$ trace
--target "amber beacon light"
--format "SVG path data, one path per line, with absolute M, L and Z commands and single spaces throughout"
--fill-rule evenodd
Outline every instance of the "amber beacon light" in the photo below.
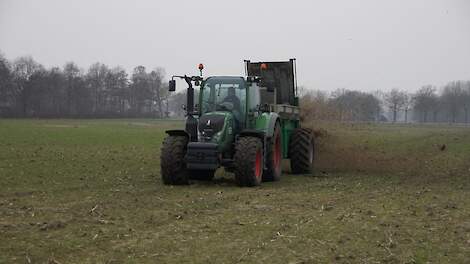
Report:
M 204 66 L 201 62 L 198 66 L 198 68 L 200 72 L 200 76 L 202 77 L 202 71 L 204 68 Z

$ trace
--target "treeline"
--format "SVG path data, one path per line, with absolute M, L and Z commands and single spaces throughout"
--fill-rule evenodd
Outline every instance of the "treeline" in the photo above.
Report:
M 130 75 L 121 67 L 110 67 L 101 63 L 95 63 L 86 70 L 81 69 L 73 62 L 66 63 L 62 68 L 54 67 L 48 69 L 37 62 L 31 57 L 20 57 L 11 62 L 0 54 L 0 116 L 7 117 L 132 117 L 154 117 L 161 118 L 169 115 L 167 85 L 164 80 L 165 74 L 163 67 L 149 71 L 143 66 L 136 66 Z
M 343 89 L 339 89 L 331 93 L 319 91 L 307 91 L 301 96 L 302 115 L 303 119 L 320 120 L 382 122 L 411 122 L 468 123 L 470 116 L 470 81 L 453 81 L 440 88 L 430 85 L 423 86 L 416 93 L 410 93 L 397 89 L 393 89 L 387 92 L 378 91 L 373 93 L 368 93 Z
M 185 116 L 181 105 L 186 103 L 186 92 L 169 94 L 164 69 L 159 67 L 149 71 L 143 66 L 136 66 L 129 75 L 122 67 L 110 67 L 101 63 L 95 63 L 85 71 L 72 62 L 67 63 L 62 67 L 46 68 L 31 57 L 20 57 L 10 62 L 0 54 L 0 117 L 76 117 L 80 118 L 97 117 L 149 117 L 160 118 Z M 378 91 L 371 93 L 343 89 L 339 89 L 331 93 L 304 89 L 301 98 L 302 118 L 312 120 L 358 121 L 373 122 L 435 122 L 468 123 L 470 107 L 470 81 L 453 81 L 440 88 L 431 85 L 423 86 L 415 94 L 396 89 L 385 92 Z

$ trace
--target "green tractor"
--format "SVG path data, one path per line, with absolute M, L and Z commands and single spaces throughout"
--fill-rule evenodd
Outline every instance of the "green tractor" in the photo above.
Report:
M 168 130 L 161 151 L 161 175 L 164 184 L 173 185 L 187 184 L 192 180 L 212 180 L 215 172 L 220 166 L 233 173 L 238 186 L 258 186 L 263 181 L 279 181 L 282 173 L 282 160 L 289 158 L 292 174 L 311 173 L 314 156 L 314 138 L 311 130 L 300 127 L 298 91 L 296 81 L 296 69 L 295 58 L 288 61 L 276 62 L 256 62 L 245 61 L 246 77 L 217 76 L 202 78 L 203 65 L 199 64 L 200 76 L 173 76 L 169 83 L 169 91 L 176 91 L 175 78 L 181 78 L 188 83 L 185 130 Z M 194 86 L 199 86 L 198 101 L 194 103 Z

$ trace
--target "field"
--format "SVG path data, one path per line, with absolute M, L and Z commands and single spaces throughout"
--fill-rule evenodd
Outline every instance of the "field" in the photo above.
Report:
M 214 182 L 196 182 L 188 186 L 163 186 L 159 174 L 159 149 L 166 129 L 181 127 L 181 121 L 129 120 L 0 120 L 0 259 L 0 263 L 323 263 L 469 263 L 470 256 L 470 127 L 318 123 L 315 127 L 321 136 L 317 141 L 316 168 L 313 175 L 290 175 L 286 169 L 281 182 L 265 183 L 256 188 L 238 188 L 230 174 L 220 170 Z

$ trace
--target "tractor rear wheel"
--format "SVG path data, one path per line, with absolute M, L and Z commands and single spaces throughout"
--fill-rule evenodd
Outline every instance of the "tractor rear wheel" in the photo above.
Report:
M 266 161 L 266 169 L 263 173 L 263 181 L 276 181 L 280 180 L 282 172 L 282 152 L 281 131 L 280 124 L 276 123 L 274 131 L 273 137 L 267 140 L 266 151 L 267 156 Z
M 190 179 L 195 180 L 206 181 L 210 181 L 213 179 L 215 172 L 214 170 L 193 170 L 191 171 L 190 172 Z
M 311 173 L 313 168 L 314 152 L 314 139 L 311 130 L 303 128 L 298 128 L 293 131 L 291 135 L 289 146 L 289 153 L 291 165 L 291 170 L 293 174 L 302 174 Z
M 184 161 L 184 157 L 186 153 L 188 138 L 184 136 L 170 136 L 172 135 L 166 137 L 163 143 L 161 150 L 161 155 L 160 159 L 161 165 L 161 176 L 164 184 L 169 185 L 184 185 L 189 184 L 189 177 L 185 162 Z
M 243 187 L 246 186 L 255 186 L 260 185 L 262 180 L 263 168 L 263 150 L 262 143 L 261 139 L 254 137 L 248 137 L 241 137 L 237 142 L 235 147 L 234 164 L 234 168 L 235 178 L 238 185 Z

